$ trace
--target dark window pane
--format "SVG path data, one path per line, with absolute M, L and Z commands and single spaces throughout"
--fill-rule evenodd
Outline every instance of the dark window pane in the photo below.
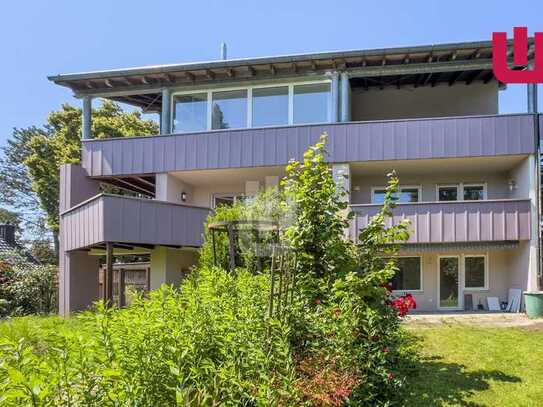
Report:
M 399 202 L 407 203 L 412 202 L 418 202 L 419 200 L 419 192 L 417 188 L 401 188 Z
M 465 284 L 466 288 L 485 288 L 485 261 L 484 257 L 465 257 Z
M 450 187 L 439 187 L 438 200 L 441 201 L 456 201 L 458 197 L 457 191 L 457 187 L 456 186 L 452 186 Z
M 314 123 L 329 122 L 329 116 L 330 84 L 326 83 L 318 84 L 300 85 L 294 86 L 294 104 L 293 108 L 294 112 L 294 124 L 307 123 Z
M 247 123 L 247 90 L 236 90 L 234 91 L 214 92 L 212 96 L 212 129 L 245 128 Z
M 288 87 L 272 87 L 270 88 L 265 88 L 253 89 L 253 103 L 252 107 L 253 111 L 252 122 L 253 127 L 284 125 L 288 125 Z
M 207 94 L 203 93 L 198 94 L 182 95 L 174 96 L 174 120 L 173 131 L 178 133 L 183 132 L 202 131 L 207 129 Z
M 464 200 L 483 200 L 484 198 L 484 189 L 482 185 L 478 185 L 480 186 L 465 186 L 464 189 Z
M 379 204 L 384 203 L 384 200 L 386 192 L 385 190 L 374 190 L 373 193 L 373 203 Z
M 393 290 L 407 291 L 410 290 L 421 290 L 421 257 L 401 257 L 397 259 L 396 263 L 399 270 L 392 279 L 392 286 Z

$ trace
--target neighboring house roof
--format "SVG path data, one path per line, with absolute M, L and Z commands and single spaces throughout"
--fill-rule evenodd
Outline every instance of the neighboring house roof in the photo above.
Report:
M 223 82 L 250 81 L 262 79 L 276 79 L 320 75 L 332 71 L 345 71 L 352 77 L 373 79 L 364 83 L 364 86 L 397 86 L 408 84 L 419 86 L 441 82 L 452 84 L 457 81 L 468 83 L 479 81 L 487 82 L 494 79 L 492 68 L 492 43 L 488 41 L 481 41 L 405 47 L 325 52 L 277 56 L 210 61 L 140 67 L 50 76 L 47 78 L 55 83 L 72 89 L 77 96 L 89 95 L 103 97 L 140 107 L 147 111 L 160 111 L 161 103 L 161 87 L 193 87 Z M 530 49 L 528 57 L 532 61 L 534 50 L 533 39 L 529 38 Z M 512 51 L 512 41 L 508 44 Z
M 26 257 L 27 261 L 34 264 L 39 264 L 40 262 L 22 246 L 17 243 L 9 238 L 6 239 L 6 235 L 0 232 L 0 254 L 6 253 L 17 252 L 21 254 Z M 5 225 L 0 225 L 0 228 L 7 226 Z

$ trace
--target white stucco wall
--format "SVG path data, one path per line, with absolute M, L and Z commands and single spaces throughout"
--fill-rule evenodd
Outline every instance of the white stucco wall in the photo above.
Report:
M 497 297 L 502 301 L 507 301 L 508 289 L 515 288 L 526 289 L 527 264 L 526 247 L 529 246 L 528 242 L 521 242 L 518 247 L 513 249 L 484 251 L 473 251 L 465 250 L 461 252 L 423 253 L 416 253 L 406 252 L 401 254 L 408 256 L 422 256 L 423 292 L 413 292 L 417 302 L 417 311 L 438 311 L 438 256 L 460 256 L 468 254 L 487 255 L 488 279 L 488 290 L 464 290 L 459 294 L 462 299 L 464 293 L 472 293 L 474 307 L 480 302 L 487 308 L 486 297 Z
M 456 116 L 498 114 L 498 84 L 494 82 L 487 84 L 477 83 L 467 86 L 461 83 L 450 86 L 443 84 L 434 87 L 428 86 L 415 88 L 409 87 L 365 90 L 356 88 L 351 94 L 352 102 L 351 113 L 353 121 L 397 119 Z

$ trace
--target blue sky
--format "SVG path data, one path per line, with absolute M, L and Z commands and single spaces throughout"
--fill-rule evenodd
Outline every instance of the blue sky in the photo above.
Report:
M 231 58 L 333 50 L 402 46 L 490 39 L 492 31 L 506 31 L 511 33 L 514 25 L 527 26 L 530 33 L 543 30 L 543 1 L 384 1 L 305 1 L 298 0 L 266 2 L 260 1 L 173 1 L 103 0 L 81 1 L 65 0 L 31 1 L 19 0 L 3 2 L 0 23 L 0 50 L 2 55 L 0 69 L 4 92 L 0 115 L 0 146 L 4 145 L 13 128 L 42 124 L 49 112 L 56 109 L 64 102 L 79 103 L 68 90 L 48 82 L 45 76 L 53 74 L 146 65 L 215 59 L 219 57 L 219 43 L 224 40 L 229 45 L 228 53 Z M 501 112 L 525 111 L 525 87 L 511 87 L 500 95 Z M 540 89 L 540 100 L 543 105 L 543 94 Z

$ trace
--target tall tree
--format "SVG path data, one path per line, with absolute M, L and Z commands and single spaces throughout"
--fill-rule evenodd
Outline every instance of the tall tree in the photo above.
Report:
M 0 165 L 0 203 L 28 210 L 40 210 L 44 217 L 47 227 L 52 231 L 56 253 L 58 249 L 59 214 L 58 210 L 59 188 L 59 169 L 62 164 L 78 164 L 81 159 L 81 110 L 68 104 L 64 104 L 59 111 L 52 112 L 48 117 L 47 122 L 42 128 L 32 127 L 24 129 L 14 129 L 12 137 L 4 149 L 5 160 Z M 116 103 L 104 100 L 100 107 L 93 110 L 92 132 L 95 138 L 107 138 L 158 134 L 158 124 L 151 120 L 143 120 L 139 112 L 126 112 Z

